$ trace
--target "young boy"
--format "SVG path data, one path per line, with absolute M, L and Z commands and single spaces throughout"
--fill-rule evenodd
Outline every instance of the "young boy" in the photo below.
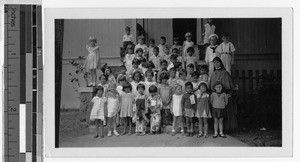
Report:
M 169 70 L 174 67 L 175 62 L 176 64 L 177 59 L 177 55 L 176 54 L 172 54 L 170 57 L 170 62 L 167 68 L 167 70 Z
M 143 57 L 145 58 L 149 58 L 147 57 L 148 53 L 148 49 L 147 45 L 144 44 L 144 36 L 139 36 L 138 39 L 138 44 L 136 45 L 134 49 L 134 53 L 136 53 L 136 50 L 140 48 L 142 48 L 143 52 Z
M 159 48 L 158 47 L 154 47 L 153 50 L 153 54 L 155 54 L 151 57 L 150 57 L 149 61 L 153 62 L 154 66 L 155 66 L 154 70 L 159 70 L 160 68 L 161 61 L 163 60 L 161 56 L 159 54 Z
M 148 59 L 149 61 L 154 54 L 153 52 L 155 45 L 155 40 L 153 39 L 149 39 L 148 55 Z
M 159 54 L 162 58 L 163 57 L 165 53 L 164 52 L 164 48 L 166 45 L 166 37 L 165 36 L 161 36 L 160 39 L 160 44 L 158 46 L 159 50 Z
M 166 60 L 162 60 L 160 65 L 160 69 L 157 74 L 156 79 L 157 83 L 160 83 L 160 81 L 159 77 L 161 73 L 165 71 L 168 72 L 167 70 L 168 62 Z

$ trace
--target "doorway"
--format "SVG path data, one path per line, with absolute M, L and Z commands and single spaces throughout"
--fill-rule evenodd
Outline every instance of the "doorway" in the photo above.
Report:
M 185 40 L 185 35 L 188 31 L 189 32 L 192 34 L 192 40 L 196 45 L 197 39 L 197 35 L 196 37 L 197 31 L 197 19 L 193 19 L 189 18 L 190 19 L 181 18 L 179 19 L 173 19 L 173 38 L 176 37 L 178 37 L 181 45 L 186 39 Z

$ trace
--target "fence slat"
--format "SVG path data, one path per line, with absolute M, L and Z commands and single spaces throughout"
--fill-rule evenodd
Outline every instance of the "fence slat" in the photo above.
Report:
M 259 71 L 257 68 L 255 71 L 256 83 L 255 88 L 257 88 L 259 81 L 259 74 L 260 76 Z
M 242 86 L 243 84 L 242 88 L 243 100 L 244 101 L 246 97 L 246 79 L 245 70 L 242 70 Z
M 252 70 L 248 70 L 249 84 L 249 90 L 253 91 L 251 90 L 253 90 L 253 71 Z

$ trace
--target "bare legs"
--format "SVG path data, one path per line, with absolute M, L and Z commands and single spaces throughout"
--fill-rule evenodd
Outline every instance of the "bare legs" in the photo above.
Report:
M 124 128 L 122 134 L 123 135 L 127 134 L 126 133 L 126 131 L 129 123 L 129 130 L 128 135 L 131 135 L 132 125 L 132 118 L 130 117 L 125 117 L 123 118 L 124 124 Z
M 95 129 L 94 138 L 97 138 L 99 135 L 98 134 L 99 130 L 99 126 L 100 126 L 100 137 L 104 138 L 102 137 L 104 137 L 103 132 L 103 121 L 99 120 L 101 119 L 96 119 L 95 122 Z
M 214 137 L 217 137 L 218 133 L 218 128 L 219 130 L 219 135 L 222 137 L 226 137 L 223 133 L 223 118 L 214 118 Z
M 208 127 L 207 118 L 198 118 L 199 120 L 199 135 L 196 137 L 202 137 L 203 135 L 203 125 L 204 127 L 204 134 L 205 138 L 209 137 L 207 135 L 208 131 Z
M 90 69 L 91 81 L 92 85 L 95 86 L 97 81 L 97 76 L 96 69 Z

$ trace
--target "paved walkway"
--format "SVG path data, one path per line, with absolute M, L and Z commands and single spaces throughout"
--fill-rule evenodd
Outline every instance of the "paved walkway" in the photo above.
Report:
M 115 136 L 109 137 L 105 136 L 104 138 L 93 138 L 93 134 L 91 133 L 87 135 L 82 136 L 68 139 L 60 143 L 60 147 L 170 147 L 174 146 L 179 147 L 177 146 L 184 147 L 197 147 L 206 146 L 217 147 L 221 146 L 234 147 L 247 147 L 248 145 L 232 137 L 227 135 L 227 138 L 213 138 L 211 133 L 208 138 L 197 138 L 195 134 L 193 137 L 187 137 L 180 134 L 176 134 L 175 136 L 171 136 L 169 129 L 167 132 L 159 135 L 151 135 L 147 134 L 144 136 L 137 136 L 133 133 L 131 136 L 125 135 L 117 137 Z

